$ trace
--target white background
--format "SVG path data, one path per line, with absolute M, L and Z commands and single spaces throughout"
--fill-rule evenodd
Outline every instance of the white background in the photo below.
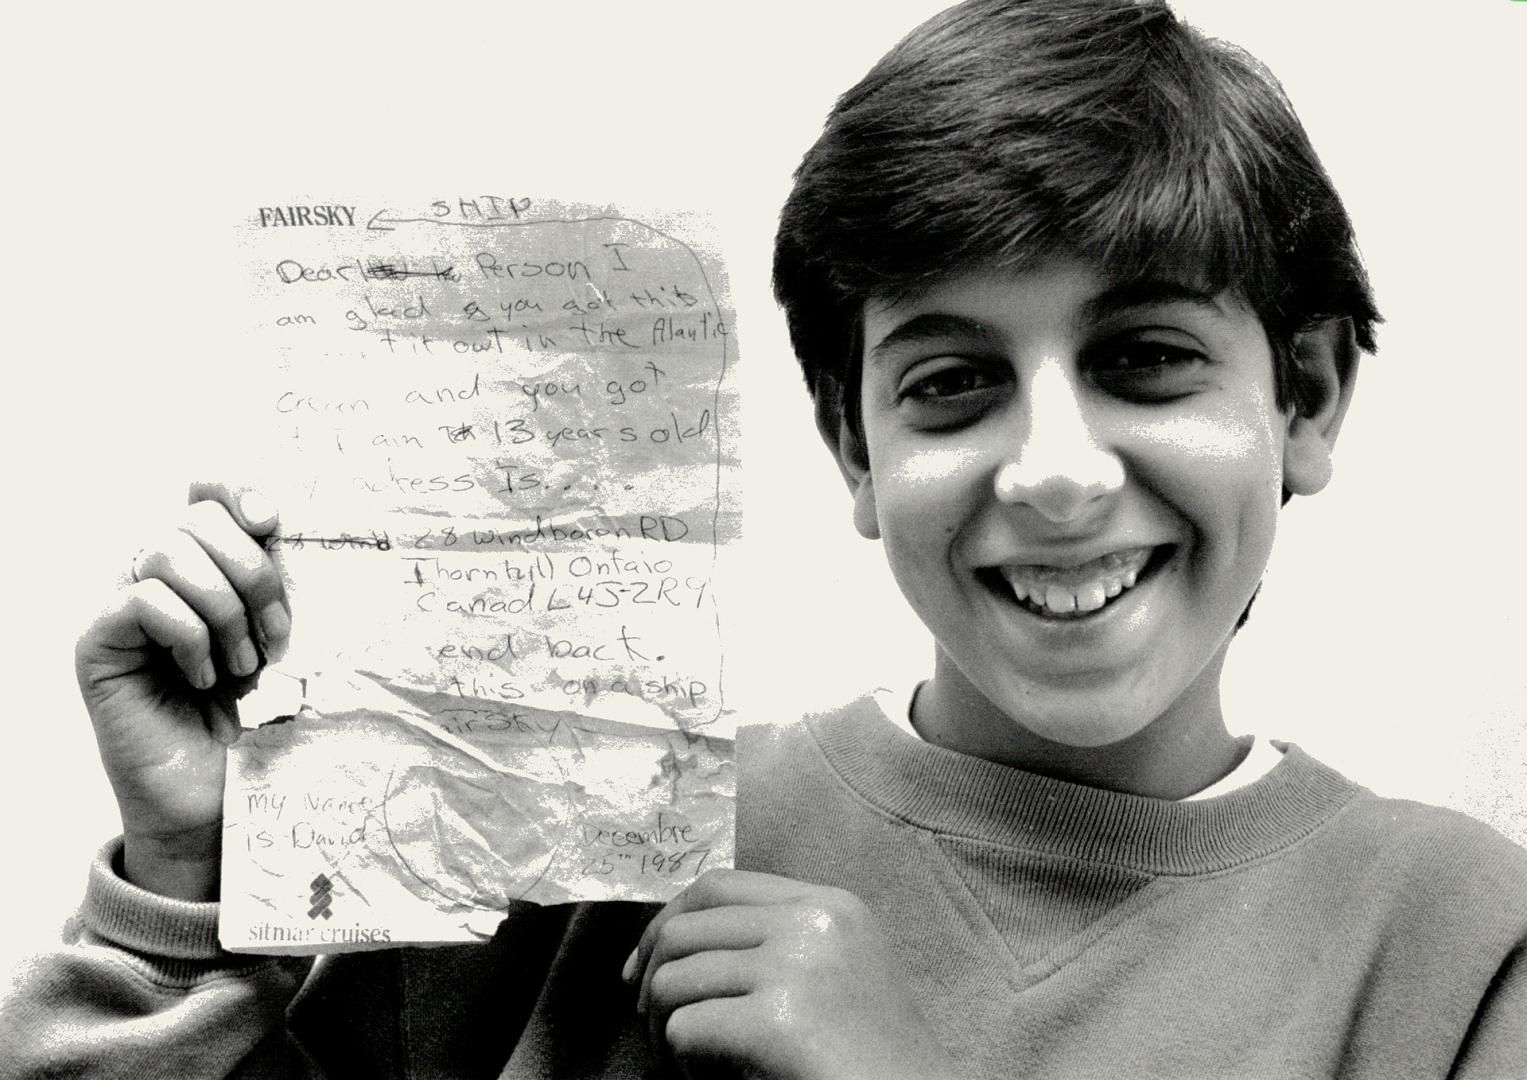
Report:
M 671 3 L 494 4 L 448 11 L 397 4 L 260 8 L 182 16 L 143 7 L 31 17 L 7 32 L 7 233 L 5 305 L 6 682 L 11 692 L 0 817 L 6 865 L 0 967 L 45 942 L 77 900 L 90 853 L 116 829 L 114 808 L 71 677 L 72 641 L 131 553 L 181 504 L 186 481 L 209 470 L 244 399 L 229 243 L 234 218 L 299 193 L 338 203 L 360 193 L 429 199 L 488 193 L 709 210 L 729 261 L 746 398 L 747 572 L 730 590 L 731 703 L 775 716 L 927 667 L 931 652 L 871 545 L 852 534 L 847 496 L 816 436 L 767 278 L 773 226 L 792 171 L 834 98 L 937 2 Z M 1527 41 L 1527 4 L 1488 0 L 1419 5 L 1299 0 L 1258 4 L 1195 0 L 1177 5 L 1187 20 L 1250 49 L 1281 76 L 1352 213 L 1386 322 L 1379 355 L 1365 363 L 1328 492 L 1290 506 L 1256 616 L 1232 652 L 1225 696 L 1232 729 L 1289 738 L 1379 792 L 1453 805 L 1527 841 L 1521 605 L 1527 595 L 1515 548 L 1522 540 L 1523 248 L 1520 64 Z

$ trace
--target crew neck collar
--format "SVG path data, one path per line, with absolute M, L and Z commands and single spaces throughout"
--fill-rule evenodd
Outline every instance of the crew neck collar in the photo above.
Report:
M 807 724 L 830 764 L 850 787 L 883 810 L 921 828 L 1012 847 L 1104 862 L 1149 873 L 1186 875 L 1214 872 L 1271 854 L 1291 844 L 1326 821 L 1358 792 L 1356 785 L 1289 744 L 1280 762 L 1256 782 L 1216 797 L 1188 801 L 1164 800 L 1078 785 L 972 757 L 919 740 L 887 722 L 874 698 L 867 696 L 834 713 L 808 718 Z

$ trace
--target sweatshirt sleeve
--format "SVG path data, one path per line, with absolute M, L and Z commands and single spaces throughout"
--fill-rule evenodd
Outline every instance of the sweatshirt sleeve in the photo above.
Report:
M 175 901 L 135 887 L 119 875 L 121 841 L 116 839 L 103 848 L 92 865 L 81 910 L 65 926 L 62 943 L 28 962 L 18 973 L 14 989 L 0 1005 L 0 1076 L 83 1076 L 265 1077 L 286 1075 L 285 1011 L 311 968 L 311 958 L 242 957 L 222 950 L 217 939 L 218 904 Z
M 1527 1058 L 1527 944 L 1519 944 L 1502 965 L 1476 1015 L 1452 1075 L 1460 1080 L 1501 1080 L 1522 1075 Z

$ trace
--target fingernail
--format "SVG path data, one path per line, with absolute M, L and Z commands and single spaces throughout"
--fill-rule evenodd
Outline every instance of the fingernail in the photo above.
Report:
M 211 688 L 216 683 L 216 674 L 215 667 L 211 659 L 207 658 L 202 663 L 197 674 L 196 687 L 203 690 Z
M 246 638 L 238 645 L 229 667 L 235 675 L 244 676 L 252 674 L 258 666 L 258 655 L 251 641 Z
M 291 626 L 290 618 L 280 601 L 272 601 L 259 613 L 259 624 L 267 644 L 284 641 L 289 634 Z
M 634 979 L 636 974 L 638 959 L 638 950 L 634 948 L 624 963 L 622 971 L 622 980 L 627 983 L 631 983 Z
M 251 526 L 265 523 L 276 516 L 276 507 L 259 493 L 251 491 L 240 496 L 239 505 L 244 518 Z
M 213 723 L 213 736 L 223 747 L 231 747 L 238 741 L 242 733 L 242 728 L 236 719 L 226 716 L 219 716 Z

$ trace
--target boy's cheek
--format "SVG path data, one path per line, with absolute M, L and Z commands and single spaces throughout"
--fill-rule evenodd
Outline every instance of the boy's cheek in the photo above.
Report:
M 1275 450 L 1276 434 L 1271 426 L 1268 412 L 1258 409 L 1239 409 L 1226 405 L 1210 413 L 1168 418 L 1138 428 L 1133 434 L 1142 443 L 1156 446 L 1157 452 L 1183 462 L 1200 462 L 1205 465 L 1244 464 L 1250 467 L 1276 470 L 1281 468 L 1281 457 Z
M 1132 456 L 1136 482 L 1182 508 L 1189 518 L 1230 514 L 1242 517 L 1275 513 L 1280 502 L 1283 478 L 1283 454 L 1279 434 L 1266 415 L 1254 410 L 1226 410 L 1216 415 L 1173 418 L 1159 423 L 1134 443 L 1139 452 Z
M 911 498 L 921 491 L 931 496 L 940 491 L 945 483 L 962 475 L 975 466 L 979 456 L 978 451 L 970 447 L 945 445 L 909 450 L 888 465 L 889 478 Z
M 872 427 L 867 433 L 871 474 L 883 509 L 896 509 L 929 501 L 946 502 L 955 496 L 952 486 L 955 481 L 969 482 L 972 473 L 980 468 L 982 449 L 967 442 L 943 436 L 936 438 L 924 433 L 887 426 L 879 429 Z
M 926 532 L 931 514 L 937 513 L 945 536 L 958 530 L 963 520 L 981 513 L 986 504 L 995 501 L 995 476 L 1005 457 L 1000 447 L 945 439 L 937 442 L 904 438 L 890 448 L 876 475 L 876 489 L 883 521 L 894 528 L 899 522 Z

